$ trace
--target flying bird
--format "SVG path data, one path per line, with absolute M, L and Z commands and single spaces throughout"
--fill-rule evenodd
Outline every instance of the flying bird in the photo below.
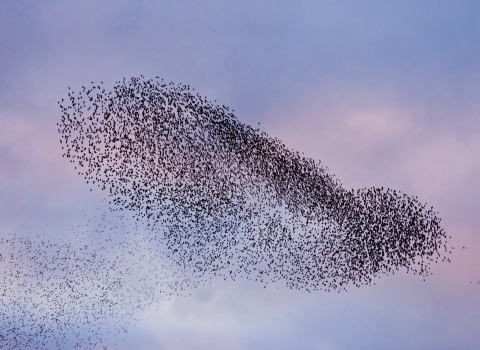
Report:
M 107 194 L 109 210 L 94 217 L 86 218 L 87 225 L 74 227 L 64 238 L 51 242 L 42 236 L 23 238 L 13 235 L 1 240 L 0 266 L 2 271 L 0 329 L 0 347 L 8 349 L 35 348 L 96 348 L 109 337 L 122 335 L 138 319 L 139 311 L 159 301 L 188 294 L 190 290 L 215 278 L 233 279 L 246 278 L 266 285 L 277 282 L 293 289 L 332 292 L 374 283 L 375 278 L 403 269 L 423 277 L 430 275 L 430 265 L 439 261 L 449 261 L 446 236 L 437 213 L 414 197 L 395 190 L 375 187 L 349 190 L 318 161 L 286 147 L 280 140 L 239 121 L 228 106 L 213 103 L 184 84 L 166 83 L 158 78 L 149 80 L 142 77 L 119 80 L 111 91 L 93 82 L 76 92 L 68 87 L 68 98 L 60 100 L 61 117 L 58 127 L 63 154 L 75 167 L 91 189 L 98 187 Z

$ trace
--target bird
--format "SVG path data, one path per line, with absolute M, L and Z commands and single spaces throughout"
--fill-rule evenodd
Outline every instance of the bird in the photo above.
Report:
M 244 278 L 263 284 L 283 283 L 286 288 L 315 292 L 337 292 L 374 285 L 377 278 L 403 270 L 424 277 L 429 276 L 432 262 L 449 261 L 447 236 L 438 214 L 417 198 L 395 190 L 376 187 L 346 190 L 338 178 L 318 161 L 287 147 L 282 141 L 238 120 L 233 109 L 209 100 L 184 84 L 166 83 L 141 76 L 119 80 L 110 92 L 94 82 L 76 92 L 69 88 L 68 97 L 59 102 L 61 116 L 57 125 L 63 154 L 86 182 L 88 190 L 105 191 L 109 209 L 89 218 L 86 224 L 75 227 L 63 238 L 50 243 L 41 237 L 25 238 L 14 236 L 1 241 L 3 274 L 0 348 L 50 347 L 69 348 L 73 345 L 90 349 L 106 341 L 108 337 L 121 335 L 139 320 L 140 311 L 163 300 L 189 295 L 190 291 L 217 278 L 234 281 Z

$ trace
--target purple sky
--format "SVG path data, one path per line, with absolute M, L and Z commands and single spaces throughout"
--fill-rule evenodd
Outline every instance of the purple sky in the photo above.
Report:
M 153 1 L 147 0 L 87 1 L 0 1 L 0 237 L 12 233 L 28 237 L 40 232 L 64 238 L 68 228 L 85 220 L 83 210 L 95 207 L 104 194 L 99 191 L 91 193 L 70 164 L 62 158 L 56 124 L 61 114 L 56 102 L 67 94 L 68 85 L 75 89 L 92 81 L 113 85 L 118 80 L 142 74 L 147 78 L 158 76 L 168 81 L 187 84 L 210 99 L 233 108 L 238 119 L 247 124 L 261 123 L 261 129 L 285 142 L 287 146 L 320 160 L 349 188 L 387 186 L 419 197 L 437 210 L 454 247 L 451 264 L 438 264 L 427 280 L 401 273 L 376 280 L 376 285 L 337 294 L 288 291 L 281 282 L 266 288 L 251 282 L 215 281 L 211 286 L 197 288 L 190 297 L 159 304 L 152 317 L 132 328 L 119 348 L 160 349 L 480 349 L 480 207 L 480 2 L 476 1 L 389 1 Z

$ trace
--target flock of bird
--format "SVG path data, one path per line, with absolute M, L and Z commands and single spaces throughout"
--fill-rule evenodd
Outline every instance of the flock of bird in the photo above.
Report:
M 437 214 L 416 199 L 394 190 L 379 188 L 348 190 L 318 162 L 287 148 L 281 141 L 238 121 L 229 107 L 213 104 L 186 86 L 141 77 L 117 82 L 113 91 L 107 91 L 99 83 L 68 94 L 68 98 L 59 102 L 62 114 L 58 127 L 64 156 L 73 164 L 89 185 L 99 187 L 109 194 L 110 211 L 97 219 L 94 225 L 55 243 L 13 237 L 0 243 L 10 251 L 0 256 L 3 275 L 0 345 L 12 348 L 41 347 L 49 342 L 59 348 L 72 341 L 78 348 L 95 348 L 112 332 L 123 333 L 147 306 L 163 299 L 185 294 L 191 289 L 215 277 L 236 279 L 242 277 L 265 284 L 281 282 L 294 289 L 336 291 L 372 284 L 376 277 L 402 269 L 424 277 L 430 274 L 431 264 L 448 259 L 446 236 Z
M 0 239 L 1 250 L 0 261 L 3 277 L 1 289 L 0 349 L 91 349 L 102 348 L 106 340 L 119 339 L 151 304 L 188 294 L 188 290 L 206 281 L 194 280 L 172 268 L 172 264 L 164 258 L 161 251 L 153 249 L 150 243 L 153 239 L 146 234 L 146 227 L 126 214 L 105 212 L 88 219 L 87 224 L 73 228 L 62 238 L 49 240 L 41 236 L 27 238 L 17 237 L 13 235 Z

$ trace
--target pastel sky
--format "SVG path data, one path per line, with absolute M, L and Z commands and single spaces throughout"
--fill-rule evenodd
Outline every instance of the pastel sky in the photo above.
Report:
M 433 275 L 426 279 L 401 273 L 377 279 L 375 286 L 352 289 L 345 293 L 303 292 L 287 290 L 281 282 L 267 288 L 253 282 L 220 280 L 192 291 L 192 296 L 162 303 L 148 312 L 154 315 L 132 328 L 118 349 L 480 349 L 480 155 L 480 1 L 360 1 L 267 1 L 174 1 L 144 0 L 22 1 L 0 0 L 0 237 L 12 232 L 20 236 L 32 236 L 39 232 L 55 237 L 66 237 L 69 227 L 84 223 L 84 212 L 96 207 L 105 194 L 89 190 L 70 164 L 63 159 L 56 124 L 61 116 L 57 101 L 66 95 L 69 86 L 77 89 L 93 80 L 111 87 L 119 79 L 142 75 L 190 85 L 201 94 L 233 108 L 238 119 L 281 139 L 287 146 L 319 160 L 349 188 L 390 187 L 418 197 L 439 212 L 453 248 L 451 262 L 434 266 Z

